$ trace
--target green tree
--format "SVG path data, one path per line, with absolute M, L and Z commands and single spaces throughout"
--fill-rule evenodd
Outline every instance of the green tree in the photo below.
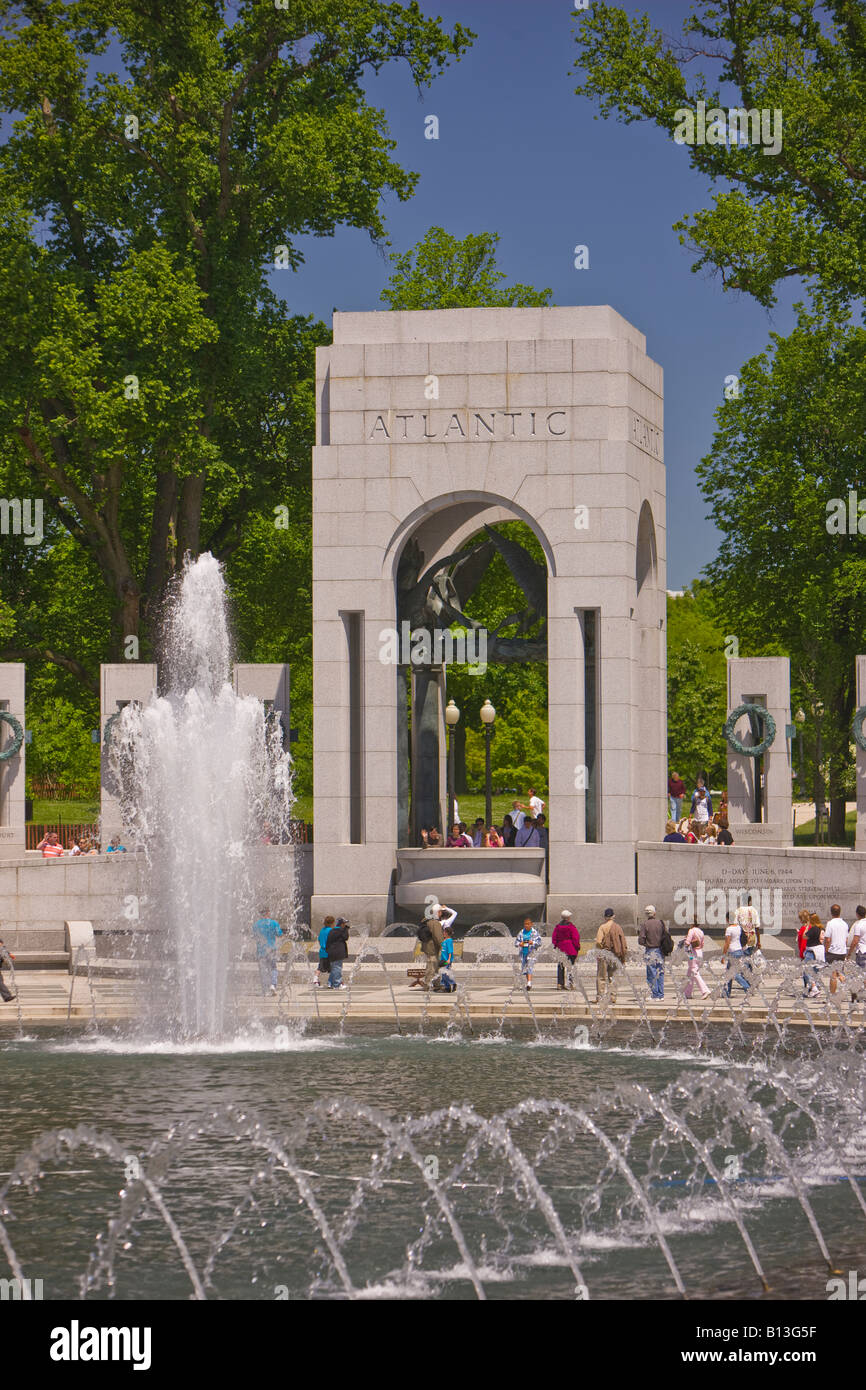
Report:
M 56 794 L 60 790 L 85 798 L 98 796 L 100 781 L 100 748 L 92 741 L 92 730 L 98 727 L 98 710 L 92 707 L 88 713 L 59 696 L 43 700 L 38 710 L 31 717 L 28 728 L 33 734 L 32 743 L 27 747 L 26 761 L 28 782 L 40 781 Z
M 708 111 L 739 109 L 782 113 L 781 150 L 767 153 L 761 144 L 721 138 L 718 143 L 686 144 L 691 166 L 722 188 L 708 207 L 676 224 L 682 242 L 697 252 L 694 272 L 710 267 L 720 271 L 725 288 L 748 292 L 764 305 L 773 305 L 779 280 L 800 275 L 818 297 L 838 305 L 860 299 L 866 291 L 866 259 L 863 254 L 866 207 L 866 130 L 862 118 L 866 86 L 866 13 L 859 0 L 700 0 L 682 19 L 682 38 L 676 39 L 652 28 L 649 18 L 600 2 L 580 14 L 577 38 L 582 79 L 577 92 L 597 100 L 602 116 L 616 115 L 626 123 L 649 119 L 671 136 L 686 136 L 679 113 L 704 101 Z M 714 126 L 712 139 L 724 136 L 720 125 Z M 696 65 L 710 67 L 709 77 Z
M 809 710 L 820 701 L 825 707 L 824 740 L 831 805 L 831 835 L 843 839 L 845 798 L 852 791 L 850 726 L 855 704 L 854 657 L 866 649 L 866 538 L 858 529 L 856 490 L 864 478 L 866 330 L 801 311 L 797 328 L 788 338 L 774 337 L 775 351 L 761 354 L 742 367 L 740 397 L 724 401 L 717 413 L 718 427 L 710 454 L 697 466 L 702 489 L 723 537 L 718 559 L 708 567 L 715 599 L 740 642 L 741 655 L 782 650 L 791 656 L 793 699 Z M 855 492 L 854 532 L 849 531 L 849 492 Z
M 83 550 L 108 600 L 111 642 L 105 633 L 102 655 L 117 658 L 128 635 L 151 636 L 164 586 L 184 554 L 209 549 L 224 560 L 243 545 L 248 518 L 293 501 L 309 481 L 313 348 L 328 339 L 323 325 L 291 315 L 267 285 L 270 269 L 301 264 L 298 236 L 352 225 L 383 238 L 382 195 L 411 196 L 417 179 L 395 163 L 384 117 L 364 96 L 365 78 L 393 60 L 404 60 L 419 87 L 429 83 L 475 36 L 458 24 L 450 34 L 417 7 L 370 0 L 294 0 L 287 8 L 241 0 L 230 23 L 222 0 L 181 0 L 172 6 L 116 0 L 31 5 L 24 0 L 1 0 L 0 109 L 15 120 L 0 157 L 0 481 L 23 471 L 23 494 L 43 499 L 53 528 Z M 11 640 L 94 682 L 90 651 L 60 649 L 46 620 L 41 635 L 25 622 Z M 97 71 L 110 44 L 118 71 Z
M 722 731 L 727 711 L 727 694 L 725 644 L 726 633 L 718 622 L 708 586 L 698 581 L 680 596 L 667 599 L 668 765 L 691 787 L 698 773 L 704 773 L 713 787 L 726 785 L 726 746 Z
M 414 310 L 476 307 L 545 306 L 550 302 L 551 289 L 539 290 L 524 284 L 502 285 L 507 276 L 496 265 L 497 247 L 500 239 L 497 233 L 470 234 L 460 241 L 440 227 L 431 227 L 423 239 L 407 252 L 390 256 L 394 271 L 380 298 L 393 310 Z

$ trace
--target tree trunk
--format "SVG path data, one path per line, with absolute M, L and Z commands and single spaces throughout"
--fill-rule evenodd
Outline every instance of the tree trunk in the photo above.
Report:
M 194 559 L 199 555 L 202 504 L 206 478 L 206 474 L 202 472 L 185 478 L 181 485 L 178 511 L 177 556 L 180 563 L 188 553 Z

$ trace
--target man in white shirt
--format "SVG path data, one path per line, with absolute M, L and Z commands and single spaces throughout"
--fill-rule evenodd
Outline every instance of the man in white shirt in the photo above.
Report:
M 860 970 L 866 972 L 866 906 L 857 905 L 855 920 L 853 926 L 850 946 L 848 952 L 848 956 L 854 956 L 855 964 Z M 857 1000 L 857 993 L 852 991 L 852 1000 Z
M 534 787 L 529 787 L 529 806 L 532 818 L 536 820 L 539 815 L 543 812 L 545 804 L 543 800 L 537 796 Z
M 525 818 L 525 813 L 518 801 L 514 800 L 512 804 L 512 811 L 511 815 L 512 823 L 516 833 L 522 828 Z
M 841 916 L 841 906 L 834 903 L 831 907 L 831 915 L 826 924 L 824 941 L 826 961 L 834 967 L 830 980 L 830 992 L 834 994 L 842 977 L 841 967 L 847 957 L 849 928 L 847 923 Z

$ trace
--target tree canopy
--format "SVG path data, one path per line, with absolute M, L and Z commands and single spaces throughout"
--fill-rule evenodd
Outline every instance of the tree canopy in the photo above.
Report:
M 38 5 L 5 0 L 0 48 L 0 109 L 16 119 L 0 154 L 0 469 L 46 505 L 49 545 L 30 558 L 31 569 L 52 568 L 51 547 L 65 535 L 87 555 L 89 584 L 107 594 L 112 636 L 101 655 L 118 659 L 129 636 L 151 637 L 164 586 L 184 555 L 208 549 L 225 560 L 242 544 L 249 517 L 293 502 L 293 489 L 308 482 L 312 419 L 313 348 L 328 339 L 325 326 L 291 314 L 267 284 L 270 270 L 301 264 L 300 234 L 330 235 L 343 224 L 383 237 L 382 196 L 411 197 L 417 177 L 396 164 L 384 114 L 365 99 L 363 80 L 391 61 L 404 60 L 415 83 L 424 85 L 464 51 L 473 36 L 459 24 L 449 33 L 417 7 L 369 0 L 295 0 L 287 7 L 241 2 L 230 21 L 228 6 L 208 0 L 181 0 L 171 6 L 98 0 Z M 11 649 L 41 650 L 42 658 L 71 657 L 91 683 L 96 675 L 84 639 L 76 651 L 60 653 L 48 624 L 39 635 L 23 619 Z M 114 71 L 99 68 L 108 51 Z
M 539 290 L 525 284 L 503 285 L 506 275 L 496 264 L 499 235 L 495 233 L 470 234 L 461 240 L 439 227 L 431 227 L 422 240 L 409 250 L 389 257 L 395 269 L 380 298 L 393 310 L 446 309 L 450 308 L 547 306 L 550 301 L 551 289 Z

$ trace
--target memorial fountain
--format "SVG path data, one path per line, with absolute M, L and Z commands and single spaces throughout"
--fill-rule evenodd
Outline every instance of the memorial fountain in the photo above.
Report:
M 846 986 L 818 1006 L 800 1004 L 800 962 L 777 962 L 754 974 L 755 999 L 746 1007 L 724 995 L 724 972 L 711 960 L 712 1007 L 685 1000 L 674 971 L 669 1014 L 650 1004 L 632 975 L 622 981 L 619 1016 L 595 996 L 595 952 L 577 967 L 575 990 L 558 995 L 553 1015 L 525 992 L 510 934 L 499 923 L 479 923 L 465 939 L 475 952 L 456 994 L 409 1012 L 395 990 L 381 942 L 362 940 L 336 1012 L 322 1009 L 304 946 L 293 938 L 283 961 L 280 996 L 257 1015 L 244 989 L 251 922 L 265 906 L 257 871 L 263 825 L 283 825 L 290 807 L 290 766 L 277 728 L 256 699 L 239 699 L 229 684 L 230 642 L 224 582 L 218 564 L 206 555 L 187 567 L 167 612 L 162 695 L 122 711 L 109 742 L 129 834 L 148 864 L 137 987 L 142 1018 L 126 1035 L 100 1027 L 95 989 L 91 1036 L 20 1033 L 2 1046 L 8 1073 L 0 1199 L 0 1246 L 13 1279 L 42 1279 L 46 1298 L 467 1298 L 824 1297 L 838 1271 L 855 1267 L 866 1223 L 862 1006 Z M 359 1020 L 352 998 L 366 969 L 382 980 L 386 1003 L 378 1021 Z M 472 1013 L 486 968 L 504 973 L 508 987 L 494 1009 Z M 557 959 L 545 944 L 539 967 Z

